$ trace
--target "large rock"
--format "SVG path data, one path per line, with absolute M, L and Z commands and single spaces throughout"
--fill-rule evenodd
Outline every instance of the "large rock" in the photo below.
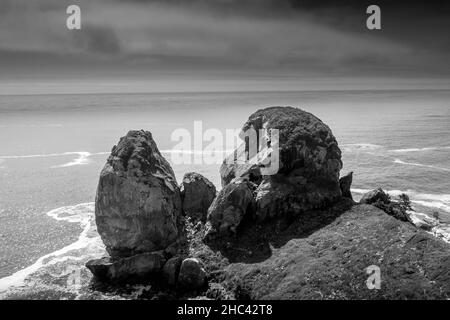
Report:
M 192 172 L 184 175 L 182 183 L 180 188 L 181 192 L 182 204 L 184 214 L 189 217 L 194 221 L 206 221 L 208 209 L 216 196 L 216 188 L 207 178 L 197 173 Z
M 254 215 L 256 204 L 253 195 L 254 184 L 247 180 L 242 178 L 236 178 L 229 184 L 224 187 L 219 193 L 211 205 L 208 212 L 208 219 L 214 231 L 225 234 L 230 232 L 235 233 L 238 227 L 246 215 Z
M 351 187 L 353 179 L 353 172 L 351 172 L 346 175 L 340 178 L 339 181 L 341 192 L 343 197 L 349 198 L 349 199 L 353 200 L 352 194 L 351 191 Z
M 132 281 L 147 280 L 145 279 L 160 272 L 165 262 L 164 256 L 160 253 L 154 253 L 144 253 L 125 258 L 118 258 L 102 257 L 104 258 L 89 261 L 86 266 L 93 274 L 98 279 L 104 281 Z
M 188 289 L 190 290 L 194 289 L 198 289 L 205 285 L 206 279 L 206 272 L 202 267 L 199 260 L 195 258 L 188 258 L 182 261 L 178 278 L 178 284 L 180 288 Z
M 256 208 L 256 217 L 261 221 L 277 216 L 296 215 L 309 210 L 325 207 L 339 200 L 342 195 L 339 180 L 339 173 L 342 167 L 341 153 L 336 140 L 329 127 L 312 114 L 296 108 L 288 107 L 271 107 L 254 112 L 244 125 L 241 134 L 241 138 L 247 136 L 250 129 L 256 129 L 258 144 L 260 144 L 264 137 L 271 137 L 273 133 L 272 129 L 279 129 L 279 140 L 277 146 L 275 141 L 270 142 L 271 151 L 269 155 L 275 154 L 272 149 L 278 147 L 279 153 L 279 170 L 273 174 L 265 174 L 263 170 L 265 164 L 261 161 L 256 163 L 241 161 L 239 156 L 251 149 L 247 142 L 246 147 L 237 149 L 234 154 L 225 159 L 220 171 L 223 185 L 227 185 L 233 177 L 245 177 L 258 186 L 255 193 Z M 267 152 L 267 148 L 259 147 L 257 153 Z M 264 160 L 269 157 L 259 157 Z
M 112 151 L 101 173 L 97 193 L 95 207 L 96 222 L 99 233 L 110 255 L 125 257 L 140 253 L 161 250 L 176 242 L 179 234 L 178 226 L 181 216 L 181 200 L 179 191 L 172 168 L 159 151 L 149 131 L 130 131 L 126 136 L 121 138 L 117 146 L 113 147 Z

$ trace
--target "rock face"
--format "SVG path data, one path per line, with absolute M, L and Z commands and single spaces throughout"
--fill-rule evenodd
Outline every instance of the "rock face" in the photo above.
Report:
M 353 200 L 352 194 L 351 192 L 351 188 L 353 177 L 353 172 L 351 172 L 346 175 L 340 178 L 339 181 L 342 196 Z
M 279 169 L 275 174 L 265 175 L 262 169 L 265 165 L 261 162 L 255 163 L 241 163 L 235 159 L 246 150 L 251 150 L 247 144 L 245 150 L 239 149 L 224 161 L 220 171 L 224 187 L 218 196 L 220 203 L 235 202 L 226 198 L 231 197 L 236 200 L 236 191 L 232 193 L 227 184 L 235 177 L 244 177 L 257 186 L 254 197 L 256 203 L 255 218 L 261 222 L 276 216 L 297 215 L 308 210 L 325 207 L 339 200 L 342 196 L 339 180 L 339 172 L 342 167 L 341 153 L 336 140 L 328 126 L 315 116 L 300 109 L 289 107 L 273 107 L 260 110 L 251 115 L 242 128 L 241 137 L 245 137 L 252 128 L 256 131 L 257 137 L 260 145 L 264 137 L 273 137 L 273 129 L 279 130 L 279 142 L 270 140 L 271 156 L 274 148 L 278 147 L 279 153 Z M 212 225 L 222 225 L 218 220 L 222 217 L 228 217 L 224 210 L 228 206 L 211 206 L 209 216 L 216 219 Z M 230 223 L 235 229 L 239 218 Z M 260 146 L 257 152 L 261 154 L 265 146 Z M 237 206 L 233 206 L 228 210 L 233 212 Z M 246 195 L 250 193 L 243 188 Z M 243 212 L 241 206 L 239 212 Z
M 182 288 L 191 290 L 201 288 L 205 284 L 206 280 L 206 274 L 205 270 L 201 266 L 200 261 L 194 258 L 187 258 L 182 262 L 178 279 L 178 285 Z
M 161 253 L 142 253 L 144 254 L 139 254 L 126 258 L 120 258 L 112 259 L 108 257 L 89 261 L 86 266 L 95 276 L 98 279 L 106 281 L 136 281 L 144 279 L 149 276 L 156 274 L 160 272 L 165 262 L 165 259 Z
M 254 215 L 256 204 L 253 194 L 254 185 L 248 180 L 241 178 L 236 178 L 222 189 L 211 205 L 208 212 L 208 220 L 214 229 L 220 233 L 226 233 L 230 231 L 235 233 L 239 225 L 246 215 Z
M 364 194 L 360 201 L 361 204 L 373 204 L 380 201 L 381 202 L 385 204 L 387 204 L 390 202 L 390 198 L 388 194 L 384 192 L 381 188 L 380 188 L 373 190 Z
M 206 221 L 208 209 L 216 196 L 216 188 L 210 181 L 200 174 L 192 172 L 184 175 L 182 183 L 180 187 L 183 211 L 185 215 L 189 217 L 194 221 Z
M 175 242 L 179 234 L 178 225 L 181 214 L 181 201 L 180 194 L 173 171 L 169 164 L 160 153 L 149 131 L 130 131 L 126 136 L 121 138 L 117 146 L 113 147 L 112 151 L 101 173 L 97 193 L 95 207 L 96 222 L 99 233 L 110 255 L 114 257 L 128 257 L 139 253 L 150 252 L 164 249 Z

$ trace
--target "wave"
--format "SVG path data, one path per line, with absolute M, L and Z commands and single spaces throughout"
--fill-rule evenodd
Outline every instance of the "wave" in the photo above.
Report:
M 400 153 L 419 152 L 429 151 L 442 150 L 450 150 L 450 146 L 446 146 L 444 147 L 434 147 L 416 148 L 411 148 L 399 149 L 389 150 L 392 152 Z
M 60 157 L 71 155 L 77 155 L 78 157 L 67 163 L 59 165 L 52 166 L 51 168 L 58 168 L 69 167 L 79 165 L 85 165 L 90 163 L 91 161 L 89 158 L 93 156 L 100 155 L 109 154 L 109 152 L 102 152 L 92 153 L 84 151 L 74 151 L 72 152 L 57 153 L 45 154 L 19 155 L 14 155 L 0 156 L 0 163 L 6 160 L 11 159 L 20 159 L 37 158 Z
M 91 154 L 88 152 L 79 152 L 78 154 L 78 158 L 74 159 L 74 160 L 64 164 L 60 165 L 53 166 L 50 168 L 58 168 L 69 167 L 79 165 L 85 165 L 90 163 L 89 159 L 88 159 Z
M 409 165 L 410 166 L 424 167 L 433 169 L 438 170 L 446 171 L 450 172 L 450 169 L 436 166 L 431 165 L 427 165 L 418 163 L 412 163 L 403 161 L 399 159 L 395 159 L 393 162 L 397 164 Z
M 375 144 L 367 143 L 357 143 L 355 144 L 344 144 L 340 146 L 344 149 L 344 150 L 349 152 L 356 151 L 363 151 L 374 150 L 383 148 L 383 146 Z
M 71 223 L 78 223 L 82 229 L 77 241 L 74 242 L 60 249 L 39 258 L 31 265 L 23 269 L 18 271 L 11 275 L 0 279 L 0 294 L 5 294 L 8 290 L 12 288 L 22 287 L 26 285 L 28 279 L 32 275 L 43 269 L 49 269 L 56 264 L 70 260 L 75 261 L 82 261 L 86 260 L 90 257 L 97 257 L 106 254 L 105 248 L 96 230 L 94 215 L 94 203 L 84 203 L 72 206 L 67 206 L 48 211 L 47 216 L 59 221 L 63 221 Z M 36 282 L 33 276 L 32 282 Z

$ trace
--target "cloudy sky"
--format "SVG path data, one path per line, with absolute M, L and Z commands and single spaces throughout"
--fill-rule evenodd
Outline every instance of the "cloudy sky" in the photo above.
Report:
M 450 88 L 450 36 L 450 6 L 444 1 L 395 1 L 396 5 L 386 0 L 368 2 L 363 0 L 320 1 L 306 0 L 70 0 L 0 0 L 0 93 L 95 92 L 186 91 L 344 89 L 374 88 Z M 382 13 L 382 31 L 370 31 L 365 26 L 367 15 L 364 11 L 371 2 L 380 5 Z M 81 7 L 82 30 L 66 29 L 66 7 L 75 3 Z

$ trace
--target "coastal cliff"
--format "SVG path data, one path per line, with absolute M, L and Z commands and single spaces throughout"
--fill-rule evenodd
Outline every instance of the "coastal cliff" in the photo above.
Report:
M 407 199 L 393 200 L 380 189 L 365 195 L 360 203 L 354 202 L 350 190 L 354 173 L 340 176 L 342 164 L 339 146 L 329 127 L 312 114 L 290 107 L 274 107 L 260 110 L 249 117 L 242 130 L 243 135 L 250 127 L 269 137 L 273 129 L 279 130 L 279 171 L 272 175 L 264 175 L 262 163 L 245 164 L 225 161 L 220 171 L 223 187 L 216 196 L 216 189 L 207 178 L 192 172 L 184 177 L 180 192 L 169 164 L 160 154 L 150 132 L 130 131 L 114 149 L 100 177 L 95 214 L 98 228 L 111 256 L 89 261 L 86 266 L 94 275 L 96 280 L 117 288 L 126 283 L 143 283 L 151 285 L 151 289 L 138 298 L 163 298 L 176 299 L 192 297 L 220 299 L 447 299 L 450 295 L 450 245 L 415 226 L 409 217 Z M 377 270 L 378 284 L 375 288 L 370 282 L 371 270 Z

